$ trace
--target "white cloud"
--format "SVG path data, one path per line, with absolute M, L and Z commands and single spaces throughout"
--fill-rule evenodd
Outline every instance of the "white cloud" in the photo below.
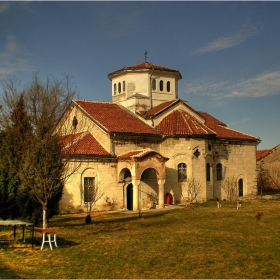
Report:
M 251 118 L 244 118 L 239 121 L 234 122 L 230 123 L 227 123 L 227 124 L 229 127 L 232 126 L 239 124 L 248 122 L 249 121 L 253 119 Z
M 0 76 L 9 75 L 16 73 L 14 72 L 23 71 L 29 71 L 33 69 L 33 68 L 30 64 L 27 58 L 26 50 L 21 45 L 17 44 L 15 36 L 8 36 L 7 41 L 3 49 L 4 50 L 0 50 Z
M 203 81 L 199 82 L 191 83 L 186 87 L 185 92 L 188 95 L 192 94 L 198 96 L 203 96 L 210 99 L 209 103 L 214 102 L 218 106 L 223 104 L 227 100 L 235 98 L 255 98 L 273 95 L 280 94 L 280 71 L 276 71 L 270 72 L 263 73 L 258 76 L 233 84 L 228 82 L 212 83 L 207 83 Z
M 193 52 L 193 54 L 202 53 L 217 51 L 224 49 L 230 48 L 243 42 L 248 38 L 258 33 L 262 30 L 262 26 L 258 24 L 256 25 L 245 25 L 245 27 L 241 30 L 234 34 L 227 36 L 222 36 L 214 40 L 205 46 L 200 48 Z
M 228 98 L 237 97 L 261 97 L 269 95 L 273 95 L 279 93 L 280 93 L 280 71 L 274 71 L 276 72 L 265 73 L 258 76 L 241 82 L 231 87 L 234 88 L 233 90 L 224 96 Z

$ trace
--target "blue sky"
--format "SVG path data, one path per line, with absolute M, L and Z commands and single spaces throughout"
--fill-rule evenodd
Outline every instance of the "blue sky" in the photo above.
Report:
M 280 143 L 280 2 L 235 2 L 191 2 L 185 1 L 173 2 L 104 2 L 98 1 L 72 2 L 29 2 L 0 2 L 0 80 L 17 77 L 23 85 L 29 82 L 38 70 L 40 78 L 45 81 L 48 74 L 61 79 L 68 74 L 81 99 L 104 101 L 111 101 L 111 86 L 107 74 L 121 68 L 143 62 L 145 49 L 149 52 L 146 61 L 179 70 L 183 78 L 179 82 L 179 97 L 187 101 L 193 109 L 209 113 L 232 128 L 258 137 L 262 140 L 257 149 L 271 148 Z

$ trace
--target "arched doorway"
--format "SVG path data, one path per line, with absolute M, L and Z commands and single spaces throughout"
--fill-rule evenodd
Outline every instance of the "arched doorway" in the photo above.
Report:
M 239 179 L 238 183 L 239 191 L 239 197 L 242 197 L 243 195 L 243 179 Z
M 126 201 L 127 209 L 129 210 L 133 210 L 133 186 L 130 182 L 130 184 L 128 184 L 126 192 Z

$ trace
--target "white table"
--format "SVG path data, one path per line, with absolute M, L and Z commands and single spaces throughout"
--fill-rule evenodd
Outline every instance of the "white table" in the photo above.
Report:
M 21 226 L 22 228 L 22 238 L 24 243 L 25 241 L 25 237 L 24 233 L 25 231 L 25 227 L 28 226 L 34 227 L 34 224 L 29 222 L 18 220 L 0 220 L 0 227 L 13 227 L 14 229 L 14 240 L 16 236 L 16 228 L 17 226 Z M 33 244 L 33 235 L 32 237 L 32 246 Z

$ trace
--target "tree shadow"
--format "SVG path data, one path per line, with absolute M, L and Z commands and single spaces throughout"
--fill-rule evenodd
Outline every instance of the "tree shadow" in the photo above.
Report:
M 3 262 L 1 262 L 0 263 L 0 279 L 20 279 L 19 275 L 18 275 L 13 271 L 11 269 L 4 265 L 1 265 L 1 263 L 3 264 Z
M 149 212 L 141 212 L 141 214 L 138 213 L 140 212 L 127 212 L 123 213 L 121 212 L 115 213 L 111 213 L 104 215 L 105 214 L 101 215 L 92 216 L 92 221 L 88 226 L 85 222 L 86 214 L 84 216 L 76 217 L 67 217 L 65 220 L 62 216 L 62 218 L 49 223 L 50 227 L 74 227 L 89 226 L 93 224 L 97 225 L 100 224 L 111 224 L 112 222 L 121 223 L 138 220 L 142 218 L 143 219 L 150 219 L 160 217 L 165 215 L 170 211 L 158 211 L 153 213 Z M 102 218 L 102 217 L 106 217 L 107 218 Z M 77 223 L 74 222 L 77 221 Z

